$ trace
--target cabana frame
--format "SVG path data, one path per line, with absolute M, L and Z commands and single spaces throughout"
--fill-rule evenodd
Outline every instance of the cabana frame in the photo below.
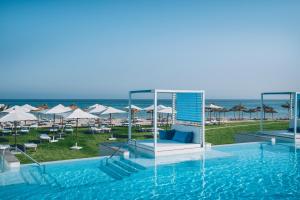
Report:
M 262 93 L 261 94 L 261 108 L 260 127 L 260 131 L 263 132 L 264 111 L 264 98 L 265 96 L 276 95 L 281 95 L 279 96 L 285 95 L 289 95 L 290 97 L 289 101 L 290 103 L 290 111 L 289 120 L 294 120 L 293 123 L 293 127 L 294 139 L 296 143 L 297 137 L 298 118 L 299 113 L 298 112 L 298 104 L 300 92 L 264 92 Z
M 154 156 L 158 155 L 157 154 L 157 144 L 158 140 L 157 136 L 158 132 L 158 125 L 157 121 L 158 117 L 157 118 L 158 108 L 158 95 L 161 94 L 171 94 L 172 96 L 172 124 L 173 126 L 176 120 L 176 113 L 175 109 L 176 105 L 176 94 L 185 93 L 196 94 L 200 94 L 202 98 L 201 113 L 201 119 L 198 120 L 201 121 L 200 127 L 201 125 L 202 131 L 202 135 L 201 135 L 199 143 L 201 147 L 205 147 L 205 92 L 202 90 L 175 90 L 153 89 L 149 89 L 147 90 L 137 90 L 129 91 L 129 110 L 131 110 L 132 101 L 133 95 L 138 94 L 153 94 L 153 101 L 154 107 L 153 114 L 154 116 L 153 121 L 154 137 L 153 135 L 154 141 L 153 145 L 154 147 Z M 129 124 L 128 131 L 128 140 L 130 141 L 132 138 L 132 127 L 131 116 L 131 112 L 129 112 L 128 115 Z

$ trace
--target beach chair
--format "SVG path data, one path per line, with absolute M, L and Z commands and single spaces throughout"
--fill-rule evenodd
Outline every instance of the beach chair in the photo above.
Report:
M 40 141 L 46 141 L 50 142 L 51 138 L 48 134 L 41 134 L 39 138 L 40 138 Z
M 35 152 L 37 149 L 37 144 L 33 143 L 24 143 L 24 147 L 25 153 L 27 149 L 33 149 Z
M 73 129 L 72 125 L 66 125 L 64 128 L 64 132 L 69 133 L 73 133 L 74 129 Z
M 24 133 L 25 134 L 30 132 L 28 131 L 30 131 L 28 127 L 23 127 L 20 129 L 20 133 Z

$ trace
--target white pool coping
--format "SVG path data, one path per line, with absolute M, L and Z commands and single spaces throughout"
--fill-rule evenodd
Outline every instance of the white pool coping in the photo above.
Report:
M 98 156 L 96 157 L 92 157 L 82 158 L 72 159 L 62 160 L 52 161 L 40 162 L 40 164 L 45 164 L 49 165 L 53 164 L 62 163 L 73 162 L 87 160 L 94 160 L 99 159 L 99 160 L 109 156 Z M 247 142 L 245 143 L 238 143 L 228 144 L 216 145 L 212 145 L 212 150 L 214 147 L 229 146 L 235 146 L 248 144 L 263 143 L 267 143 L 265 142 Z M 23 166 L 27 166 L 36 165 L 36 163 L 29 163 L 27 164 L 21 164 L 21 168 Z M 153 157 L 152 159 L 154 159 Z

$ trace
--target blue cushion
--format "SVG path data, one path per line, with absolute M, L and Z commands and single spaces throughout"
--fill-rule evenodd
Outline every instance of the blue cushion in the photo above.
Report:
M 175 133 L 175 130 L 161 130 L 160 129 L 159 134 L 160 139 L 171 140 L 172 140 L 173 137 Z
M 288 132 L 294 132 L 294 128 L 290 128 L 289 127 Z M 300 133 L 300 127 L 297 127 L 297 133 Z
M 173 138 L 174 141 L 185 143 L 192 143 L 193 139 L 193 132 L 189 132 L 175 131 L 175 134 Z

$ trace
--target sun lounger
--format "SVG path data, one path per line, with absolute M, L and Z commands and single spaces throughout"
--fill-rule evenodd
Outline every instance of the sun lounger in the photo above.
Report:
M 10 149 L 10 145 L 8 144 L 0 144 L 0 150 L 9 149 Z
M 26 149 L 34 149 L 36 152 L 37 148 L 37 144 L 33 143 L 24 143 L 24 149 L 26 152 Z
M 40 140 L 46 140 L 50 142 L 51 138 L 48 134 L 41 134 L 40 136 Z
M 26 127 L 22 127 L 20 130 L 21 133 L 29 133 L 29 128 Z
M 67 133 L 73 133 L 74 130 L 72 126 L 68 125 L 70 126 L 65 126 L 64 131 Z

